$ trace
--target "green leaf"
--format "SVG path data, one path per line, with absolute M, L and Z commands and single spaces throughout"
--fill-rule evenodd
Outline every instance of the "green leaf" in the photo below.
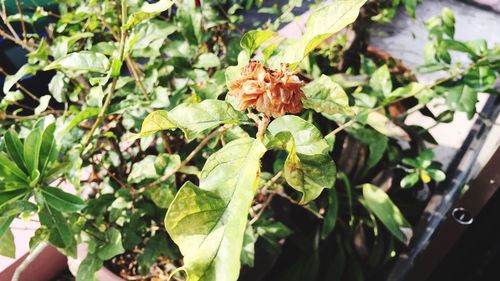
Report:
M 377 132 L 367 127 L 359 127 L 359 128 L 348 130 L 349 134 L 350 134 L 359 141 L 364 144 L 368 146 L 370 153 L 366 162 L 366 169 L 368 170 L 374 167 L 382 158 L 387 148 L 389 142 L 388 137 L 384 135 Z
M 66 192 L 59 188 L 52 187 L 48 187 L 41 188 L 41 192 L 45 200 L 50 206 L 59 211 L 64 212 L 77 212 L 85 207 L 85 202 L 79 197 L 75 195 Z
M 246 32 L 241 39 L 240 43 L 241 47 L 247 50 L 250 55 L 254 53 L 254 52 L 259 46 L 268 41 L 272 39 L 276 36 L 275 32 L 271 30 L 252 30 L 247 32 Z
M 444 172 L 440 170 L 436 169 L 429 169 L 425 171 L 428 173 L 428 174 L 434 181 L 439 182 L 444 181 L 446 178 L 446 176 Z
M 127 30 L 148 19 L 156 16 L 170 8 L 175 2 L 171 0 L 160 0 L 152 4 L 145 2 L 138 12 L 133 13 L 129 18 L 123 29 Z
M 115 228 L 109 228 L 106 233 L 106 243 L 97 249 L 97 256 L 102 260 L 108 260 L 116 256 L 125 252 L 122 243 L 122 236 L 119 230 Z
M 42 136 L 42 140 L 40 148 L 39 163 L 39 169 L 42 176 L 45 170 L 51 162 L 57 158 L 57 151 L 54 136 L 54 132 L 56 127 L 54 122 L 48 126 L 44 129 Z
M 24 162 L 23 145 L 18 136 L 16 132 L 12 129 L 9 129 L 5 134 L 4 139 L 7 150 L 7 152 L 11 159 L 13 159 L 17 166 L 19 168 L 25 173 L 27 173 L 27 169 Z
M 337 193 L 336 189 L 330 189 L 332 190 L 328 190 L 328 206 L 326 212 L 324 216 L 323 225 L 321 231 L 321 237 L 322 239 L 326 239 L 331 233 L 335 227 L 338 214 L 338 200 Z
M 150 239 L 146 241 L 143 253 L 139 255 L 137 260 L 139 267 L 139 273 L 143 275 L 147 275 L 150 271 L 151 267 L 156 263 L 159 256 L 161 255 L 165 258 L 174 259 L 179 259 L 180 257 L 178 252 L 175 246 L 169 237 L 163 232 L 156 232 Z
M 481 66 L 476 68 L 464 75 L 463 80 L 468 86 L 477 91 L 484 91 L 492 88 L 495 83 L 497 79 L 496 73 L 490 68 L 485 66 Z
M 403 3 L 406 11 L 410 17 L 415 18 L 416 14 L 416 9 L 418 0 L 402 0 Z
M 241 263 L 250 267 L 254 267 L 255 253 L 255 244 L 258 238 L 250 224 L 247 224 L 247 226 L 245 230 L 243 241 L 243 246 L 242 251 L 240 257 Z
M 401 188 L 408 188 L 412 187 L 418 182 L 419 178 L 419 174 L 417 173 L 411 173 L 402 178 L 401 183 L 400 181 Z
M 81 51 L 68 54 L 56 60 L 44 68 L 45 71 L 49 70 L 60 69 L 67 71 L 86 71 L 91 72 L 106 73 L 109 67 L 109 62 L 108 58 L 104 55 L 100 53 L 87 51 Z
M 349 107 L 349 100 L 347 95 L 341 86 L 333 81 L 332 79 L 325 75 L 323 75 L 318 79 L 314 80 L 302 88 L 306 97 L 303 101 L 304 107 L 312 109 L 317 112 L 327 114 L 327 115 L 340 114 L 349 115 L 354 113 Z
M 46 226 L 50 230 L 49 237 L 49 242 L 53 245 L 59 248 L 66 248 L 75 243 L 74 237 L 70 227 L 66 219 L 59 210 L 53 209 L 49 204 L 44 204 L 45 206 L 39 214 L 40 221 L 42 225 Z
M 5 218 L 0 218 L 0 237 L 2 237 L 6 232 L 9 228 L 10 225 L 15 218 L 14 214 L 13 216 L 12 216 Z
M 96 254 L 88 253 L 84 260 L 83 260 L 79 266 L 76 276 L 76 281 L 90 281 L 95 280 L 95 273 L 101 268 L 103 264 L 103 260 L 100 259 Z
M 0 207 L 6 204 L 22 197 L 26 194 L 28 190 L 25 188 L 21 188 L 23 189 L 4 190 L 0 190 Z
M 42 142 L 42 133 L 41 129 L 37 127 L 37 128 L 33 129 L 27 137 L 24 142 L 24 157 L 26 166 L 30 175 L 34 173 L 32 172 L 39 169 L 40 150 Z
M 217 100 L 205 100 L 200 103 L 185 103 L 176 107 L 169 112 L 163 111 L 156 111 L 148 115 L 144 121 L 139 136 L 145 137 L 159 131 L 178 128 L 182 129 L 188 139 L 193 139 L 203 132 L 214 128 L 222 124 L 238 124 L 246 120 L 246 116 L 242 112 L 235 110 L 228 102 Z
M 6 204 L 0 208 L 0 219 L 4 219 L 12 216 L 16 216 L 22 213 L 28 214 L 36 212 L 39 208 L 34 204 L 24 200 L 18 200 L 10 203 Z
M 454 14 L 452 10 L 446 7 L 442 9 L 441 16 L 443 23 L 443 31 L 451 38 L 453 38 L 455 33 L 455 18 Z M 416 0 L 412 0 L 415 1 L 416 3 Z
M 358 16 L 360 8 L 361 8 L 367 0 L 343 0 L 341 1 L 336 1 L 326 6 L 320 8 L 313 12 L 309 17 L 306 24 L 306 29 L 301 38 L 292 42 L 285 48 L 282 62 L 293 64 L 299 62 L 322 42 L 355 21 Z
M 27 64 L 25 64 L 13 75 L 6 75 L 3 87 L 3 92 L 5 93 L 9 92 L 12 87 L 13 86 L 24 76 L 30 74 L 32 74 L 36 72 L 31 65 Z
M 165 226 L 172 239 L 179 247 L 184 257 L 184 266 L 188 273 L 190 281 L 212 281 L 219 280 L 222 275 L 225 281 L 237 280 L 240 269 L 240 257 L 243 243 L 243 239 L 248 213 L 258 182 L 260 159 L 266 150 L 261 141 L 250 138 L 243 138 L 231 142 L 209 157 L 200 175 L 200 188 L 187 181 L 178 192 L 165 217 Z
M 383 65 L 383 66 L 377 69 L 372 75 L 369 82 L 370 87 L 374 90 L 377 95 L 386 97 L 390 95 L 393 87 L 390 73 L 387 65 Z
M 15 258 L 15 249 L 16 249 L 14 241 L 14 237 L 10 229 L 9 229 L 2 235 L 0 235 L 0 256 L 2 256 L 10 258 Z
M 412 232 L 411 225 L 408 223 L 399 209 L 392 201 L 386 193 L 381 189 L 371 184 L 363 184 L 363 196 L 366 207 L 372 212 L 398 240 L 407 245 L 412 237 Z
M 368 125 L 380 133 L 387 136 L 401 139 L 409 141 L 410 140 L 408 135 L 402 128 L 397 125 L 386 116 L 383 114 L 376 111 L 371 111 L 368 115 L 366 122 Z
M 295 189 L 303 194 L 302 203 L 306 203 L 318 197 L 324 188 L 330 188 L 334 185 L 336 172 L 335 164 L 328 154 L 330 147 L 319 131 L 315 126 L 299 117 L 291 115 L 286 115 L 276 119 L 269 125 L 268 130 L 272 136 L 268 147 L 286 149 L 289 153 L 285 163 L 284 174 L 288 184 Z
M 0 152 L 0 176 L 4 176 L 2 177 L 7 178 L 13 177 L 15 180 L 23 182 L 28 182 L 28 178 L 27 174 L 22 171 L 16 164 L 16 163 L 11 161 L 3 152 Z
M 220 66 L 220 61 L 218 57 L 218 56 L 213 53 L 204 53 L 199 56 L 197 61 L 195 65 L 194 63 L 194 67 L 199 68 L 207 69 Z
M 48 86 L 49 91 L 57 102 L 61 103 L 66 101 L 65 88 L 65 81 L 64 83 L 65 75 L 61 72 L 57 72 L 53 77 L 49 83 Z
M 466 112 L 470 120 L 476 112 L 476 108 L 478 93 L 473 89 L 467 85 L 462 84 L 453 87 L 447 88 L 445 94 L 446 102 L 450 107 L 450 109 L 458 111 Z
M 71 120 L 66 129 L 68 132 L 75 127 L 81 122 L 85 120 L 98 115 L 100 111 L 100 109 L 98 108 L 92 107 L 88 107 L 81 111 Z
M 44 96 L 40 97 L 39 105 L 36 107 L 34 111 L 35 115 L 39 115 L 40 114 L 46 110 L 49 104 L 51 97 L 50 95 L 42 95 Z

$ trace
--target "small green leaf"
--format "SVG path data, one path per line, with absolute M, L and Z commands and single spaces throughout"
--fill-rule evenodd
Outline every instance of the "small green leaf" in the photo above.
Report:
M 386 97 L 390 95 L 393 87 L 390 73 L 387 65 L 383 65 L 383 66 L 377 69 L 372 75 L 369 82 L 370 87 L 374 90 L 377 95 Z
M 325 214 L 321 231 L 321 237 L 322 239 L 326 239 L 331 233 L 334 229 L 336 224 L 338 213 L 338 200 L 337 193 L 336 189 L 331 189 L 329 190 L 328 191 L 328 206 Z
M 24 76 L 30 74 L 32 74 L 36 72 L 31 65 L 27 64 L 25 64 L 13 75 L 6 75 L 3 87 L 3 92 L 5 93 L 9 92 L 12 87 L 13 86 Z
M 37 128 L 33 129 L 27 137 L 24 142 L 24 157 L 26 166 L 29 174 L 32 174 L 34 170 L 38 170 L 39 166 L 39 162 L 40 150 L 42 142 L 42 133 L 41 129 L 37 127 Z
M 64 81 L 65 77 L 63 73 L 61 72 L 57 72 L 53 77 L 49 83 L 48 86 L 49 91 L 57 102 L 61 103 L 66 101 L 65 88 L 65 83 Z
M 306 99 L 303 100 L 304 107 L 312 109 L 317 112 L 329 115 L 337 114 L 352 115 L 353 111 L 349 107 L 349 99 L 343 88 L 326 75 L 322 75 L 319 79 L 314 80 L 306 85 L 303 89 Z
M 0 207 L 6 204 L 22 197 L 27 193 L 27 189 L 25 188 L 21 188 L 23 189 L 4 190 L 0 190 Z
M 175 2 L 171 0 L 160 0 L 152 4 L 145 2 L 138 12 L 132 14 L 123 28 L 126 30 L 130 29 L 143 21 L 156 16 L 170 8 Z
M 380 133 L 387 136 L 405 140 L 409 140 L 410 139 L 408 135 L 402 128 L 397 125 L 386 116 L 383 114 L 376 111 L 371 111 L 368 115 L 366 122 L 368 125 Z
M 0 237 L 2 237 L 9 229 L 9 227 L 12 222 L 15 218 L 14 214 L 13 216 L 8 217 L 4 218 L 0 218 Z
M 76 281 L 90 281 L 95 280 L 95 273 L 101 268 L 103 264 L 103 260 L 99 259 L 97 255 L 92 253 L 88 253 L 84 260 L 83 260 L 79 266 L 76 276 Z
M 322 42 L 355 21 L 358 16 L 361 7 L 365 4 L 366 0 L 345 0 L 341 1 L 335 1 L 314 11 L 309 17 L 306 24 L 306 29 L 303 35 L 300 39 L 293 41 L 285 48 L 282 61 L 286 63 L 294 64 L 301 61 L 304 57 L 312 51 Z
M 62 212 L 77 212 L 85 207 L 85 202 L 79 197 L 72 194 L 66 192 L 59 188 L 49 187 L 43 187 L 41 191 L 46 202 L 53 208 Z
M 220 61 L 218 57 L 218 56 L 213 53 L 204 53 L 198 57 L 196 64 L 194 64 L 194 67 L 199 68 L 207 69 L 220 66 Z
M 8 155 L 13 159 L 17 166 L 18 167 L 25 173 L 27 173 L 27 169 L 24 162 L 23 145 L 19 138 L 17 134 L 14 130 L 11 129 L 6 132 L 4 137 L 5 143 L 7 150 Z
M 108 260 L 116 256 L 125 252 L 125 250 L 122 245 L 122 236 L 119 230 L 115 228 L 109 228 L 106 233 L 106 240 L 105 244 L 97 249 L 97 256 L 102 260 Z
M 372 212 L 398 240 L 407 245 L 409 242 L 413 234 L 410 223 L 408 223 L 399 209 L 392 201 L 386 193 L 381 189 L 371 184 L 363 184 L 363 196 L 366 207 Z
M 45 71 L 57 69 L 61 69 L 65 71 L 86 71 L 91 72 L 106 73 L 109 68 L 109 62 L 108 58 L 104 55 L 100 53 L 93 52 L 87 51 L 81 51 L 68 54 L 56 60 L 44 68 Z
M 200 188 L 187 181 L 178 192 L 165 217 L 165 226 L 172 239 L 179 247 L 184 257 L 184 266 L 188 273 L 190 281 L 212 281 L 219 280 L 221 276 L 228 281 L 236 281 L 240 271 L 240 258 L 248 213 L 258 181 L 260 159 L 266 150 L 261 141 L 250 138 L 242 138 L 229 143 L 208 158 L 200 175 Z
M 348 130 L 349 134 L 364 144 L 368 146 L 369 150 L 368 158 L 366 164 L 366 169 L 370 169 L 374 167 L 382 158 L 388 146 L 388 137 L 384 135 L 379 133 L 372 129 L 368 127 L 361 127 L 357 128 Z
M 469 120 L 473 117 L 476 112 L 476 107 L 478 95 L 477 91 L 466 85 L 461 84 L 453 87 L 447 88 L 445 92 L 446 103 L 449 105 L 451 110 L 461 111 L 467 113 Z
M 41 175 L 44 175 L 44 172 L 48 165 L 57 158 L 57 151 L 54 136 L 54 132 L 56 127 L 54 122 L 48 126 L 44 129 L 42 136 L 42 140 L 40 148 L 39 164 L 39 168 Z
M 15 249 L 16 249 L 14 241 L 14 237 L 10 229 L 9 229 L 2 235 L 0 235 L 0 256 L 2 256 L 10 258 L 15 258 Z
M 65 131 L 69 131 L 75 127 L 81 122 L 85 120 L 98 115 L 101 109 L 93 107 L 88 107 L 84 109 L 85 110 L 79 112 L 71 121 L 68 125 Z
M 23 182 L 28 182 L 28 178 L 27 174 L 22 171 L 16 164 L 16 163 L 12 161 L 2 152 L 0 152 L 0 176 L 2 176 L 5 178 L 14 177 L 14 179 Z
M 176 107 L 169 112 L 163 111 L 156 111 L 148 115 L 144 121 L 139 136 L 145 137 L 161 130 L 165 130 L 179 128 L 183 130 L 188 139 L 193 139 L 204 131 L 212 129 L 222 124 L 237 124 L 246 120 L 246 116 L 242 112 L 235 110 L 228 102 L 217 100 L 205 100 L 200 103 L 185 103 Z
M 419 178 L 419 174 L 417 173 L 411 173 L 402 178 L 401 183 L 400 181 L 401 188 L 410 188 L 412 187 L 418 182 Z
M 268 41 L 272 39 L 276 36 L 275 32 L 271 30 L 252 30 L 247 32 L 246 32 L 241 39 L 240 43 L 241 47 L 247 50 L 250 55 L 254 53 L 254 52 L 259 46 Z
M 276 119 L 269 125 L 268 130 L 271 133 L 272 137 L 268 146 L 275 148 L 285 149 L 289 152 L 284 169 L 284 175 L 288 184 L 298 191 L 303 193 L 302 203 L 306 203 L 318 197 L 324 188 L 330 188 L 334 185 L 336 172 L 335 164 L 328 154 L 330 147 L 319 131 L 315 126 L 299 117 L 291 115 L 286 115 Z
M 34 111 L 35 115 L 39 115 L 40 114 L 46 110 L 49 104 L 51 97 L 50 95 L 45 95 L 41 97 L 40 98 L 39 105 L 36 107 Z
M 444 181 L 446 178 L 446 176 L 444 172 L 440 170 L 436 169 L 429 169 L 425 171 L 428 173 L 428 174 L 434 181 L 439 182 Z
M 254 267 L 255 253 L 255 244 L 257 240 L 257 236 L 254 232 L 252 225 L 248 224 L 247 224 L 244 235 L 242 252 L 240 257 L 241 263 L 250 267 Z
M 49 230 L 49 237 L 48 241 L 53 245 L 59 248 L 63 249 L 75 243 L 74 237 L 70 227 L 66 219 L 61 212 L 53 208 L 47 204 L 44 204 L 44 208 L 40 211 L 39 216 L 40 221 L 42 225 L 46 226 Z

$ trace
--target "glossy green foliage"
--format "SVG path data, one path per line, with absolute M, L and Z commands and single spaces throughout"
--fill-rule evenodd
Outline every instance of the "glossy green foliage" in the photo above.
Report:
M 301 202 L 307 203 L 318 197 L 325 188 L 332 188 L 334 184 L 336 171 L 335 165 L 328 152 L 329 148 L 328 144 L 321 134 L 320 131 L 311 124 L 301 118 L 289 115 L 281 117 L 276 119 L 269 125 L 268 129 L 271 135 L 268 146 L 271 148 L 285 149 L 289 153 L 284 166 L 284 174 L 287 181 L 292 187 L 303 194 Z

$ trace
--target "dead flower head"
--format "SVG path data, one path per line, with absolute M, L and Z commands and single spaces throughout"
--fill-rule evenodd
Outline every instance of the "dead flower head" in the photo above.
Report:
M 287 70 L 287 65 L 282 64 L 279 70 L 270 70 L 257 61 L 250 61 L 250 63 L 242 69 L 241 78 L 233 82 L 229 87 L 229 94 L 236 97 L 238 101 L 237 107 L 242 111 L 248 108 L 254 108 L 258 111 L 274 117 L 278 117 L 288 113 L 298 114 L 303 110 L 302 100 L 305 96 L 301 89 L 304 84 L 296 74 L 298 71 L 291 71 Z

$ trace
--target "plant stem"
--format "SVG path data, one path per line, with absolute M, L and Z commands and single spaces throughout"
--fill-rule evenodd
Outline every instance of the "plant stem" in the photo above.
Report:
M 270 122 L 270 117 L 265 114 L 264 114 L 263 118 L 259 121 L 257 122 L 258 130 L 256 137 L 257 139 L 262 140 L 265 133 Z
M 211 139 L 223 133 L 229 129 L 234 125 L 229 124 L 221 127 L 215 130 L 205 137 L 185 159 L 178 165 L 168 173 L 162 176 L 156 180 L 150 183 L 139 189 L 138 189 L 136 193 L 142 193 L 147 189 L 159 184 L 165 181 L 170 177 L 176 173 L 182 168 L 188 164 L 204 146 L 206 146 Z
M 21 24 L 22 31 L 23 35 L 23 42 L 26 42 L 26 38 L 27 38 L 26 34 L 26 30 L 24 16 L 22 12 L 21 6 L 20 5 L 19 0 L 15 0 L 16 5 L 19 13 L 20 14 Z
M 419 94 L 425 90 L 429 90 L 446 82 L 456 78 L 459 76 L 464 74 L 475 68 L 479 63 L 483 62 L 487 58 L 482 58 L 477 61 L 468 65 L 465 69 L 456 72 L 445 78 L 439 79 L 432 84 L 424 87 L 410 94 L 411 95 L 404 96 L 390 102 L 390 103 L 381 105 L 372 109 L 371 112 L 375 112 L 382 109 L 387 106 L 400 102 L 403 100 L 413 97 Z M 340 132 L 356 123 L 356 119 L 354 118 L 340 126 L 328 134 L 326 137 L 330 137 Z
M 21 275 L 26 269 L 43 251 L 48 245 L 46 242 L 41 242 L 22 262 L 16 269 L 13 275 L 12 280 L 13 281 L 19 281 Z
M 82 148 L 82 153 L 89 144 L 91 142 L 92 136 L 96 130 L 103 120 L 107 110 L 110 104 L 116 88 L 117 80 L 118 82 L 118 77 L 113 77 L 109 92 L 103 105 L 97 117 L 97 118 L 88 134 L 85 142 Z M 121 20 L 122 24 L 120 42 L 119 59 L 122 63 L 124 59 L 124 54 L 127 32 L 123 27 L 126 23 L 127 19 L 127 11 L 126 0 L 121 0 L 121 15 L 122 19 Z

